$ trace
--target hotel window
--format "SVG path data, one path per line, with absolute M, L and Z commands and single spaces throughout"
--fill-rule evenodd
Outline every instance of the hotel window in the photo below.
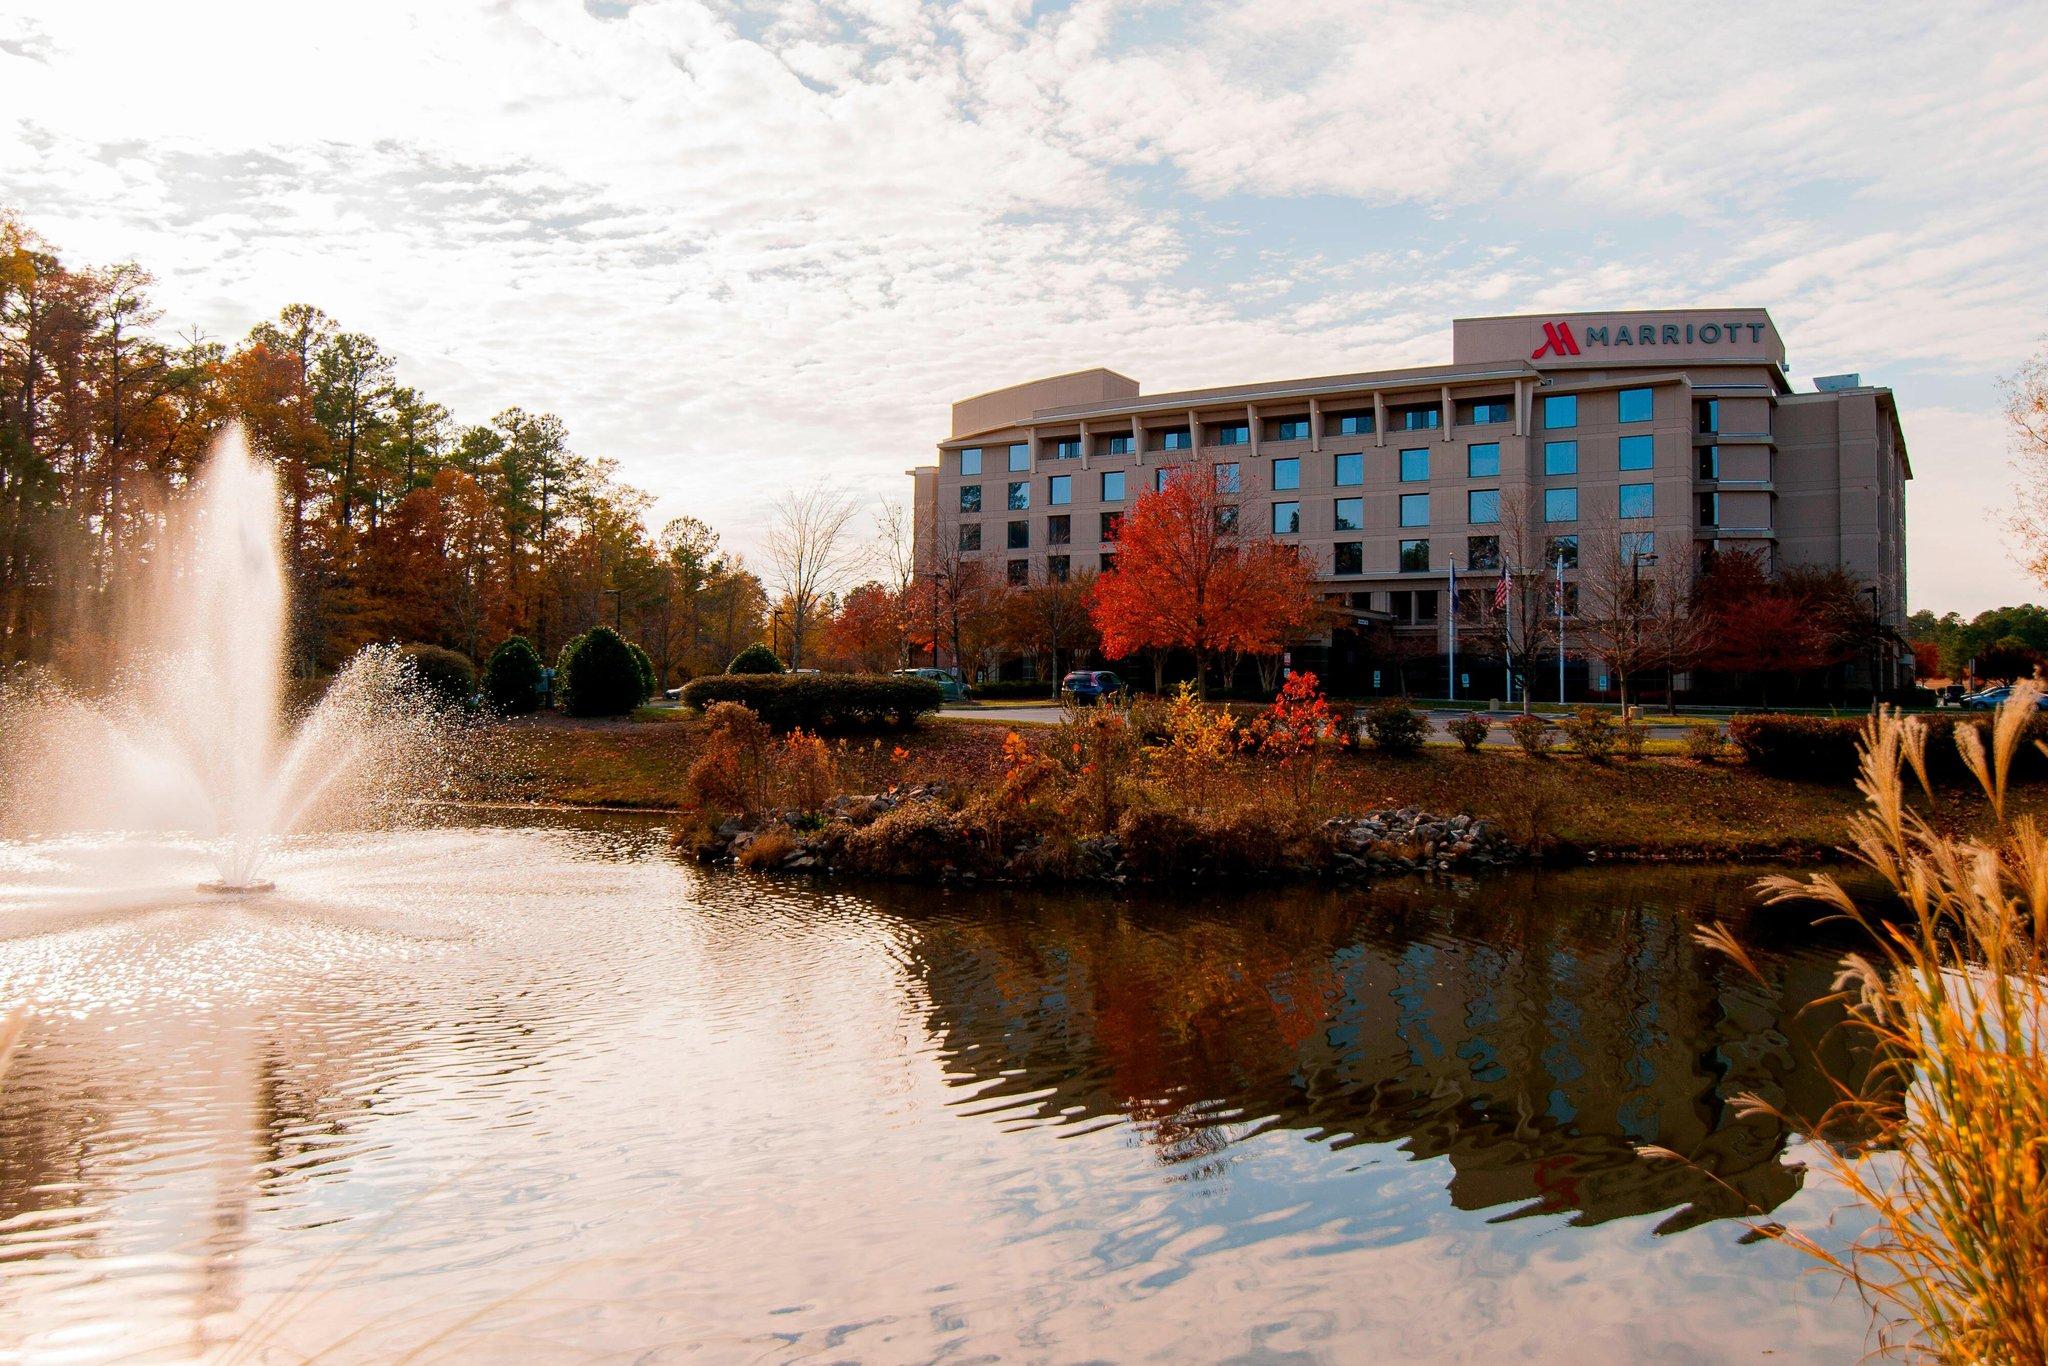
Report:
M 1153 480 L 1154 492 L 1163 491 L 1171 481 L 1180 471 L 1180 467 L 1170 466 L 1156 467 Z
M 1544 472 L 1546 476 L 1575 475 L 1578 471 L 1578 444 L 1574 439 L 1544 442 Z
M 1547 488 L 1544 492 L 1544 521 L 1549 522 L 1572 522 L 1578 520 L 1578 490 L 1574 487 Z
M 1414 621 L 1418 623 L 1430 623 L 1437 621 L 1438 611 L 1438 595 L 1435 589 L 1414 590 Z
M 1363 498 L 1336 498 L 1334 529 L 1338 531 L 1361 531 L 1363 527 Z
M 1334 416 L 1335 425 L 1333 430 L 1336 435 L 1358 435 L 1371 434 L 1375 429 L 1374 413 L 1368 411 L 1340 413 Z
M 1274 439 L 1280 441 L 1303 440 L 1309 439 L 1309 423 L 1306 418 L 1280 420 L 1274 424 Z
M 1719 432 L 1719 403 L 1718 398 L 1695 402 L 1696 420 L 1696 428 L 1698 432 L 1706 434 L 1715 434 Z
M 1394 411 L 1394 425 L 1396 430 L 1412 431 L 1440 429 L 1442 417 L 1441 408 L 1436 404 L 1405 407 Z
M 1650 469 L 1653 465 L 1654 449 L 1654 438 L 1648 435 L 1630 435 L 1619 438 L 1619 469 L 1625 471 Z
M 1078 438 L 1065 438 L 1057 440 L 1053 443 L 1053 457 L 1060 460 L 1077 459 L 1081 456 L 1081 443 Z
M 1006 548 L 1014 550 L 1030 548 L 1029 525 L 1028 520 L 1012 520 L 1007 523 L 1007 539 Z
M 1105 543 L 1114 543 L 1119 539 L 1124 516 L 1123 511 L 1106 511 L 1101 514 L 1099 539 Z
M 959 466 L 959 474 L 963 476 L 979 476 L 982 472 L 982 448 L 961 448 L 958 454 Z
M 1498 489 L 1470 490 L 1468 494 L 1468 522 L 1472 524 L 1494 524 L 1500 521 L 1500 494 Z
M 981 548 L 981 527 L 978 523 L 961 525 L 958 529 L 958 549 L 963 552 L 978 552 Z
M 1621 539 L 1621 548 L 1622 562 L 1627 565 L 1633 561 L 1654 559 L 1656 553 L 1654 534 L 1647 532 L 1625 534 Z
M 1238 463 L 1222 463 L 1214 466 L 1214 487 L 1218 492 L 1229 493 L 1241 492 L 1241 469 Z
M 1498 443 L 1476 443 L 1468 446 L 1468 478 L 1497 478 L 1500 473 L 1500 447 Z
M 1126 476 L 1124 471 L 1112 471 L 1101 474 L 1101 502 L 1122 502 L 1126 495 Z
M 959 510 L 963 513 L 979 513 L 982 509 L 982 490 L 980 485 L 961 486 L 959 493 Z
M 1071 524 L 1071 514 L 1061 514 L 1047 517 L 1047 545 L 1069 545 L 1072 539 Z
M 1030 455 L 1028 443 L 1015 443 L 1008 446 L 1007 461 L 1007 469 L 1013 473 L 1030 469 Z
M 1699 505 L 1699 524 L 1703 527 L 1719 527 L 1719 495 L 1715 492 L 1706 492 L 1698 495 Z
M 1467 557 L 1468 571 L 1494 571 L 1500 568 L 1500 543 L 1498 535 L 1484 535 L 1467 537 Z
M 1189 429 L 1183 427 L 1164 429 L 1160 433 L 1160 444 L 1159 449 L 1168 451 L 1192 449 L 1192 442 Z
M 1619 390 L 1617 405 L 1619 423 L 1647 422 L 1653 420 L 1654 412 L 1653 390 L 1645 387 Z
M 1007 581 L 1012 586 L 1021 587 L 1028 586 L 1029 580 L 1029 562 L 1025 560 L 1009 560 L 1007 567 Z
M 1335 543 L 1334 547 L 1333 562 L 1334 573 L 1340 576 L 1363 574 L 1363 563 L 1362 542 L 1348 541 Z
M 1239 526 L 1239 509 L 1235 504 L 1219 506 L 1215 509 L 1214 518 L 1217 534 L 1226 536 L 1235 534 Z
M 1277 491 L 1298 489 L 1300 485 L 1300 459 L 1293 457 L 1273 459 L 1271 488 Z
M 1543 397 L 1542 404 L 1543 428 L 1548 429 L 1573 428 L 1577 426 L 1578 400 L 1576 395 L 1552 395 Z
M 1404 449 L 1399 452 L 1399 477 L 1401 482 L 1426 482 L 1430 477 L 1430 452 L 1426 447 L 1417 449 Z
M 1030 485 L 1028 481 L 1018 481 L 1007 484 L 1007 501 L 1006 505 L 1009 510 L 1027 510 L 1030 506 Z
M 1649 518 L 1654 516 L 1654 486 L 1648 483 L 1620 484 L 1618 502 L 1618 516 L 1622 518 Z
M 1425 539 L 1406 539 L 1399 542 L 1399 569 L 1403 572 L 1427 572 L 1430 567 L 1429 541 Z
M 1333 459 L 1334 484 L 1338 486 L 1358 486 L 1363 484 L 1364 457 L 1361 452 L 1335 455 Z
M 1048 476 L 1048 503 L 1055 506 L 1069 504 L 1071 500 L 1071 489 L 1072 477 L 1067 475 Z
M 1296 534 L 1300 531 L 1299 503 L 1293 501 L 1275 502 L 1272 506 L 1272 534 L 1281 535 Z
M 1399 504 L 1399 525 L 1406 527 L 1428 526 L 1430 522 L 1430 495 L 1426 493 L 1401 494 Z
M 1063 583 L 1070 579 L 1070 558 L 1065 555 L 1052 555 L 1047 558 L 1046 565 L 1048 582 Z
M 1099 557 L 1099 568 L 1101 573 L 1105 574 L 1114 573 L 1116 565 L 1116 555 L 1112 552 L 1104 552 Z
M 1699 449 L 1699 468 L 1698 477 L 1702 479 L 1715 480 L 1720 478 L 1718 445 L 1710 445 Z
M 1215 435 L 1214 444 L 1220 446 L 1232 446 L 1249 444 L 1250 432 L 1248 423 L 1239 423 L 1221 424 L 1214 428 Z
M 1555 570 L 1561 559 L 1565 569 L 1576 570 L 1579 564 L 1578 555 L 1578 537 L 1574 535 L 1562 535 L 1549 538 L 1546 548 L 1545 565 Z
M 1510 403 L 1506 400 L 1478 400 L 1465 405 L 1464 422 L 1468 425 L 1488 425 L 1505 423 L 1511 420 Z
M 1104 454 L 1111 455 L 1127 455 L 1133 453 L 1134 443 L 1131 435 L 1118 435 L 1106 438 L 1104 448 Z

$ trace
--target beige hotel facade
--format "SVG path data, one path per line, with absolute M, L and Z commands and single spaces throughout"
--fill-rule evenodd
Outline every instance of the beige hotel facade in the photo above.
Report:
M 1500 558 L 1565 555 L 1569 581 L 1578 549 L 1597 544 L 1692 568 L 1726 544 L 1762 548 L 1772 564 L 1840 567 L 1871 591 L 1878 616 L 1902 633 L 1905 617 L 1904 484 L 1912 472 L 1893 394 L 1848 375 L 1819 380 L 1816 392 L 1794 393 L 1786 379 L 1785 344 L 1765 309 L 1734 308 L 1542 314 L 1453 320 L 1451 363 L 1145 395 L 1137 381 L 1107 369 L 1085 369 L 956 401 L 935 465 L 912 469 L 921 564 L 979 560 L 995 576 L 1022 584 L 1113 566 L 1120 516 L 1179 468 L 1201 467 L 1236 504 L 1242 529 L 1299 544 L 1352 627 L 1374 623 L 1448 647 L 1451 570 L 1464 590 L 1498 577 Z M 1881 651 L 1855 681 L 1898 684 L 1907 659 Z M 1343 630 L 1319 644 L 1341 646 Z

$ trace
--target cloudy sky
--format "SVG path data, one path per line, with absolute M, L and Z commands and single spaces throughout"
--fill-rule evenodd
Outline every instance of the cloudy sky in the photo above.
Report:
M 1788 338 L 1795 381 L 1847 369 L 1898 390 L 1917 476 L 1909 492 L 1913 605 L 1965 610 L 2040 597 L 1995 527 L 2013 484 L 1997 385 L 2048 337 L 2048 10 L 2041 3 L 1769 6 L 1341 3 L 1336 0 L 962 0 L 325 0 L 321 3 L 0 0 L 0 197 L 78 261 L 140 260 L 158 273 L 169 326 L 234 337 L 287 301 L 311 301 L 398 354 L 402 376 L 473 421 L 513 403 L 561 412 L 585 452 L 610 456 L 669 513 L 693 512 L 748 547 L 774 491 L 825 472 L 871 495 L 904 496 L 903 469 L 929 460 L 952 398 L 1050 372 L 1106 363 L 1156 389 L 1447 360 L 1453 315 L 1551 309 L 1763 304 Z

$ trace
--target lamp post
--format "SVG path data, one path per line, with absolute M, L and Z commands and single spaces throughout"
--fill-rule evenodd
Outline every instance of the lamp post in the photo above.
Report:
M 615 633 L 622 635 L 622 590 L 617 588 L 601 589 L 601 593 L 612 597 L 614 601 L 614 627 Z
M 948 571 L 936 570 L 932 573 L 931 614 L 932 635 L 931 646 L 932 668 L 938 668 L 940 660 L 940 595 L 943 587 L 951 582 L 952 576 Z
M 1646 563 L 1654 566 L 1658 560 L 1656 553 L 1637 550 L 1631 557 L 1632 583 L 1630 606 L 1632 625 L 1633 645 L 1640 655 L 1644 626 L 1641 599 L 1641 567 Z M 1624 716 L 1628 713 L 1624 702 Z
M 1870 597 L 1872 604 L 1872 619 L 1870 649 L 1870 682 L 1872 693 L 1872 707 L 1876 708 L 1879 691 L 1879 668 L 1882 622 L 1882 612 L 1879 591 L 1876 585 L 1866 585 L 1862 591 Z

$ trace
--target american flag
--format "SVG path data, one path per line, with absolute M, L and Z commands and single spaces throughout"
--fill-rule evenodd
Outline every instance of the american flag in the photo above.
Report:
M 1496 610 L 1504 610 L 1507 606 L 1510 596 L 1510 575 L 1504 560 L 1494 596 L 1494 606 Z

